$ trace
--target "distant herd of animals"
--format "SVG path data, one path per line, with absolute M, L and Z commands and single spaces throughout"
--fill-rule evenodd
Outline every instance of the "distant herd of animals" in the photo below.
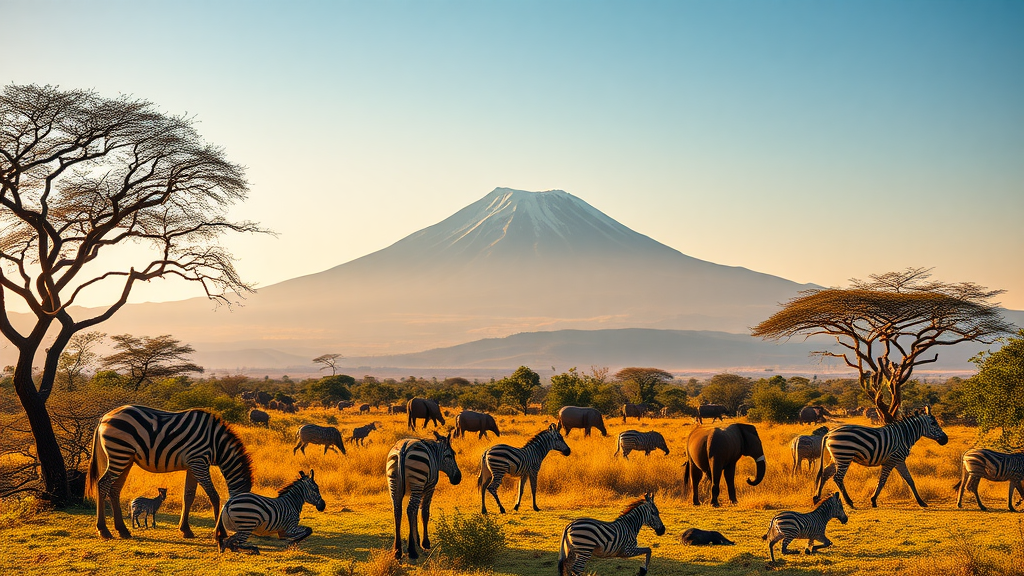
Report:
M 219 417 L 202 410 L 168 412 L 142 406 L 122 406 L 103 415 L 95 432 L 86 489 L 97 501 L 96 528 L 101 538 L 111 538 L 105 518 L 108 500 L 115 528 L 122 539 L 132 536 L 121 515 L 120 492 L 133 464 L 153 474 L 187 470 L 179 529 L 184 538 L 193 538 L 188 516 L 199 485 L 204 489 L 218 515 L 214 536 L 221 552 L 243 550 L 259 555 L 259 548 L 247 542 L 251 535 L 274 535 L 294 545 L 308 537 L 313 529 L 299 525 L 301 508 L 308 503 L 320 511 L 326 509 L 312 470 L 304 471 L 273 498 L 252 494 L 253 466 L 241 439 Z M 817 507 L 806 513 L 787 511 L 774 515 L 762 539 L 767 541 L 770 560 L 775 562 L 775 545 L 781 541 L 782 554 L 799 554 L 788 547 L 794 539 L 808 539 L 807 555 L 833 544 L 824 533 L 829 520 L 849 521 L 843 505 L 854 506 L 843 481 L 852 463 L 882 469 L 870 503 L 873 507 L 893 468 L 906 482 L 920 506 L 924 505 L 905 462 L 914 444 L 924 436 L 944 446 L 949 439 L 928 407 L 880 427 L 841 424 L 830 429 L 826 425 L 792 440 L 793 475 L 802 469 L 802 461 L 817 462 L 813 499 Z M 453 486 L 463 480 L 451 442 L 469 432 L 501 436 L 494 418 L 489 414 L 463 410 L 446 436 L 434 431 L 432 439 L 408 438 L 396 442 L 387 455 L 384 471 L 392 503 L 395 525 L 394 557 L 403 557 L 401 526 L 405 498 L 409 529 L 406 551 L 412 560 L 431 545 L 428 530 L 432 497 L 442 471 Z M 552 450 L 569 457 L 568 433 L 579 428 L 588 437 L 593 428 L 608 436 L 601 413 L 593 408 L 566 406 L 559 411 L 557 422 L 540 430 L 520 448 L 499 443 L 483 450 L 477 482 L 483 514 L 487 514 L 487 494 L 491 494 L 501 513 L 506 513 L 497 491 L 506 475 L 519 479 L 518 497 L 512 510 L 519 510 L 527 482 L 531 486 L 533 511 L 539 511 L 536 494 L 541 463 Z M 581 576 L 590 557 L 646 557 L 638 574 L 646 574 L 653 550 L 637 545 L 638 531 L 648 525 L 660 536 L 666 531 L 651 492 L 628 505 L 617 519 L 609 522 L 588 518 L 573 519 L 563 530 L 558 551 L 558 575 Z M 754 459 L 757 473 L 747 483 L 755 487 L 765 478 L 766 460 L 757 429 L 753 424 L 737 423 L 721 428 L 696 426 L 689 435 L 684 465 L 684 487 L 691 489 L 693 505 L 701 505 L 697 487 L 705 475 L 711 482 L 711 506 L 719 507 L 720 483 L 724 476 L 730 502 L 737 503 L 734 480 L 737 462 L 745 456 Z M 1014 490 L 1024 499 L 1024 456 L 974 448 L 963 454 L 957 504 L 961 508 L 964 490 L 973 493 L 981 510 L 986 510 L 977 492 L 980 479 L 1009 483 L 1009 507 L 1012 511 Z M 632 451 L 670 453 L 664 437 L 657 431 L 626 430 L 618 435 L 615 454 L 627 458 Z M 306 423 L 298 428 L 292 455 L 312 444 L 347 453 L 339 429 Z M 389 407 L 390 414 L 406 414 L 409 430 L 415 430 L 419 420 L 445 426 L 444 413 L 433 399 L 413 398 L 399 410 Z M 146 527 L 168 494 L 163 487 L 156 498 L 137 497 L 130 503 L 133 528 Z M 719 532 L 690 528 L 682 535 L 682 542 L 695 545 L 734 544 Z M 210 466 L 219 466 L 230 495 L 223 505 L 210 477 Z M 817 423 L 832 415 L 817 407 L 807 407 L 800 415 L 801 422 Z M 649 407 L 627 403 L 620 412 L 623 419 L 649 414 Z M 360 446 L 377 424 L 356 428 L 349 441 Z M 698 418 L 720 419 L 725 415 L 713 404 L 700 409 Z M 267 424 L 266 412 L 254 408 L 249 416 L 253 424 Z M 840 491 L 822 500 L 822 490 L 831 478 Z M 255 399 L 269 408 L 269 397 Z M 338 408 L 363 408 L 345 402 Z M 825 467 L 826 451 L 833 462 Z

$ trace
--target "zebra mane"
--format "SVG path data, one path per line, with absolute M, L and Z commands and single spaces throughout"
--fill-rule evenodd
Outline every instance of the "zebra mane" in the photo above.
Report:
M 305 476 L 301 476 L 278 490 L 278 495 L 279 497 L 284 495 L 291 490 L 295 488 L 297 484 L 305 478 Z
M 245 448 L 244 444 L 229 424 L 216 414 L 208 412 L 212 418 L 214 423 L 220 426 L 223 431 L 224 437 L 228 445 L 234 448 L 238 455 L 237 459 L 240 472 L 248 482 L 248 487 L 245 491 L 250 491 L 253 483 L 252 457 Z
M 812 512 L 816 512 L 823 507 L 830 503 L 830 502 L 834 497 L 834 495 L 826 498 L 823 498 L 816 506 Z
M 530 446 L 541 442 L 544 435 L 551 429 L 546 428 L 538 433 L 533 437 L 525 443 L 523 447 L 524 449 Z
M 632 502 L 627 505 L 620 514 L 620 516 L 623 516 L 634 510 L 646 502 L 646 498 L 642 497 Z

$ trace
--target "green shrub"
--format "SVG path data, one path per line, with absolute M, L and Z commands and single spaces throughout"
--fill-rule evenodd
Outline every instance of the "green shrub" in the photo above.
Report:
M 747 414 L 748 420 L 752 422 L 763 422 L 786 423 L 796 421 L 804 404 L 799 398 L 795 398 L 775 386 L 758 386 L 753 393 L 752 402 L 753 406 Z
M 338 424 L 338 420 L 336 416 L 332 414 L 329 414 L 325 419 L 326 423 L 333 426 Z
M 507 548 L 507 539 L 503 525 L 492 517 L 479 514 L 463 515 L 457 507 L 450 515 L 442 512 L 437 524 L 438 552 L 460 566 L 480 566 L 490 564 L 503 551 Z
M 173 410 L 182 410 L 196 408 L 207 409 L 217 414 L 226 421 L 234 423 L 246 423 L 248 410 L 244 404 L 221 393 L 212 386 L 206 383 L 201 383 L 175 393 L 166 401 L 166 408 Z

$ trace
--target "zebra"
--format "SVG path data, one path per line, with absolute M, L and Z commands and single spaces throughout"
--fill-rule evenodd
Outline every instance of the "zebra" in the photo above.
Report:
M 1009 481 L 1008 505 L 1009 511 L 1016 511 L 1013 502 L 1013 496 L 1015 488 L 1024 498 L 1024 486 L 1022 482 L 1024 478 L 1024 453 L 1003 453 L 985 449 L 971 449 L 962 454 L 961 479 L 952 489 L 958 490 L 957 507 L 961 508 L 965 488 L 973 493 L 981 510 L 986 512 L 987 508 L 982 504 L 978 491 L 978 486 L 982 478 L 995 482 Z
M 296 434 L 297 443 L 293 450 L 293 456 L 298 449 L 305 455 L 305 447 L 310 444 L 324 445 L 324 454 L 326 455 L 329 449 L 340 449 L 341 454 L 346 454 L 346 450 L 340 433 L 337 428 L 331 427 L 324 427 L 311 424 L 307 424 L 299 427 Z
M 156 529 L 156 513 L 166 498 L 167 494 L 167 488 L 158 488 L 158 496 L 154 498 L 137 497 L 130 502 L 130 512 L 133 524 L 133 528 L 144 527 L 148 528 L 148 517 L 152 514 L 152 527 Z M 143 523 L 141 527 L 138 521 L 139 516 L 143 516 Z
M 670 453 L 663 435 L 656 431 L 644 432 L 632 430 L 622 432 L 618 435 L 617 444 L 617 449 L 614 455 L 618 455 L 621 451 L 624 459 L 628 459 L 628 454 L 632 451 L 644 451 L 647 456 L 655 449 L 659 449 L 663 451 L 666 456 Z
M 375 422 L 370 424 L 363 426 L 354 428 L 352 437 L 349 439 L 358 446 L 364 446 L 364 441 L 370 432 L 377 429 Z
M 257 547 L 246 543 L 251 534 L 263 536 L 274 534 L 293 545 L 305 539 L 313 532 L 312 528 L 298 525 L 303 504 L 308 503 L 316 507 L 317 511 L 323 512 L 326 506 L 314 478 L 314 469 L 307 475 L 301 470 L 298 479 L 279 490 L 276 499 L 251 493 L 244 493 L 231 496 L 220 511 L 216 527 L 215 535 L 221 554 L 228 548 L 233 552 L 242 549 L 256 555 L 260 553 Z M 227 537 L 227 530 L 235 531 L 234 535 Z
M 385 469 L 394 512 L 395 530 L 394 557 L 400 560 L 402 556 L 401 527 L 403 498 L 409 493 L 407 512 L 409 527 L 408 554 L 410 559 L 418 559 L 417 540 L 425 550 L 430 548 L 428 529 L 431 500 L 439 478 L 439 472 L 444 472 L 452 485 L 458 485 L 462 479 L 462 473 L 457 464 L 454 451 L 451 446 L 451 431 L 445 437 L 434 431 L 435 441 L 412 438 L 399 441 L 389 451 Z M 417 511 L 422 514 L 423 532 L 421 540 L 417 530 Z
M 217 416 L 203 410 L 187 410 L 179 412 L 168 412 L 143 406 L 125 405 L 103 414 L 94 433 L 93 448 L 87 478 L 87 493 L 96 494 L 97 512 L 97 530 L 100 538 L 111 538 L 105 519 L 105 501 L 110 500 L 115 529 L 123 539 L 132 536 L 123 521 L 119 494 L 134 463 L 152 474 L 187 470 L 183 493 L 183 503 L 179 530 L 184 538 L 195 537 L 188 523 L 189 511 L 195 497 L 197 485 L 202 486 L 216 511 L 220 506 L 220 498 L 210 478 L 210 466 L 219 466 L 230 496 L 252 490 L 252 464 L 243 444 L 230 427 Z
M 787 548 L 792 540 L 799 538 L 808 538 L 808 547 L 804 549 L 805 554 L 810 554 L 820 549 L 831 546 L 832 542 L 827 538 L 825 533 L 828 522 L 835 517 L 844 525 L 849 521 L 838 491 L 817 506 L 812 512 L 802 513 L 787 511 L 776 514 L 770 522 L 768 531 L 761 539 L 768 541 L 771 561 L 775 563 L 774 545 L 782 539 L 782 546 L 781 550 L 783 554 L 798 554 L 797 550 L 791 551 Z M 814 545 L 814 541 L 820 541 L 821 545 Z
M 790 443 L 790 447 L 793 459 L 793 467 L 792 474 L 796 475 L 803 460 L 808 460 L 809 470 L 813 470 L 813 462 L 817 459 L 821 457 L 821 437 L 830 430 L 827 426 L 821 426 L 813 431 L 810 435 L 803 435 L 795 437 Z
M 565 576 L 567 566 L 570 576 L 581 576 L 590 556 L 627 558 L 645 554 L 645 562 L 638 572 L 638 576 L 643 576 L 647 573 L 652 553 L 651 548 L 641 548 L 637 546 L 637 535 L 642 526 L 646 525 L 652 528 L 658 536 L 664 535 L 666 529 L 662 521 L 652 493 L 646 493 L 644 497 L 629 504 L 617 519 L 609 523 L 589 518 L 579 518 L 569 523 L 563 531 L 558 558 L 558 575 Z
M 481 514 L 487 514 L 486 503 L 486 495 L 489 491 L 496 501 L 502 514 L 506 512 L 498 496 L 497 490 L 506 474 L 519 478 L 518 498 L 513 510 L 518 512 L 527 480 L 530 482 L 533 500 L 533 510 L 540 511 L 536 499 L 538 473 L 543 460 L 551 450 L 556 450 L 566 457 L 572 452 L 554 423 L 537 434 L 520 449 L 502 443 L 486 449 L 481 456 L 481 469 L 478 479 L 482 505 Z
M 877 507 L 877 498 L 894 467 L 909 486 L 919 505 L 923 507 L 928 506 L 919 495 L 912 477 L 906 465 L 906 460 L 914 443 L 923 436 L 934 440 L 941 446 L 947 445 L 948 437 L 932 414 L 930 408 L 926 406 L 924 410 L 908 415 L 896 422 L 877 428 L 854 425 L 841 425 L 827 432 L 821 439 L 822 454 L 816 479 L 817 490 L 814 499 L 815 504 L 820 500 L 822 491 L 829 477 L 833 477 L 847 504 L 853 507 L 853 503 L 845 487 L 843 480 L 851 463 L 855 462 L 863 466 L 871 467 L 880 466 L 881 470 L 879 480 L 871 500 L 872 507 Z M 826 447 L 834 462 L 825 471 L 824 464 Z

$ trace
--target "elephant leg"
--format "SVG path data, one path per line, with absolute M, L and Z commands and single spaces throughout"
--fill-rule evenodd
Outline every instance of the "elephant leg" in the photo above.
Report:
M 698 506 L 701 504 L 698 491 L 699 485 L 703 477 L 703 471 L 691 460 L 689 468 L 691 479 L 693 505 Z
M 711 494 L 711 503 L 713 507 L 720 507 L 719 497 L 721 477 L 724 470 L 716 461 L 711 463 L 712 468 L 710 476 L 712 481 Z
M 905 480 L 914 495 L 917 502 L 921 507 L 927 507 L 926 502 L 921 497 L 918 492 L 914 481 L 905 461 L 900 461 L 895 467 L 900 476 Z
M 724 470 L 725 481 L 727 486 L 728 493 L 730 500 L 735 505 L 737 502 L 735 483 L 735 471 L 736 465 L 734 463 L 725 467 Z

